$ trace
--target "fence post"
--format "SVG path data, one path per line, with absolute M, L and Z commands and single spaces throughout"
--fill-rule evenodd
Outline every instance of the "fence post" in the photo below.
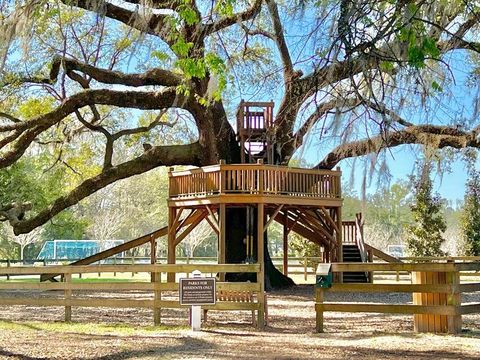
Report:
M 70 304 L 72 292 L 71 287 L 72 274 L 70 273 L 65 273 L 63 279 L 64 279 L 65 287 L 64 298 L 67 305 L 65 307 L 65 322 L 70 322 L 71 320 L 71 306 Z
M 324 289 L 322 288 L 317 288 L 315 289 L 316 297 L 315 305 L 316 317 L 316 332 L 319 333 L 323 333 L 324 331 L 323 325 L 324 321 L 323 305 L 324 297 Z
M 7 267 L 8 269 L 11 265 L 10 264 L 10 259 L 7 259 Z M 10 280 L 10 276 L 7 272 L 7 280 Z
M 161 308 L 159 307 L 159 303 L 161 300 L 161 290 L 159 289 L 159 285 L 161 282 L 161 272 L 156 272 L 155 268 L 153 274 L 152 272 L 153 277 L 152 278 L 154 286 L 154 306 L 153 310 L 154 314 L 154 325 L 157 326 L 161 324 Z

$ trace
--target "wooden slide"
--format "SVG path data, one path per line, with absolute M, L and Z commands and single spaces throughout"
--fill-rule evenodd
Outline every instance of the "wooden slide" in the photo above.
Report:
M 74 262 L 69 265 L 88 265 L 115 255 L 139 246 L 149 242 L 165 235 L 168 233 L 168 226 L 166 226 L 149 234 L 145 235 L 133 240 L 126 242 L 122 244 L 100 252 L 80 260 Z M 41 281 L 49 281 L 47 280 L 55 281 L 54 278 L 61 274 L 42 274 L 40 280 Z

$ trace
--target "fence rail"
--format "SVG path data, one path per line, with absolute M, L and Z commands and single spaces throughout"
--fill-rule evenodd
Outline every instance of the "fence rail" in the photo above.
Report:
M 56 265 L 44 267 L 21 266 L 3 267 L 0 272 L 4 275 L 26 275 L 61 274 L 63 282 L 57 283 L 40 283 L 30 279 L 30 282 L 0 282 L 0 305 L 60 306 L 65 306 L 65 321 L 71 321 L 72 306 L 86 307 L 149 308 L 153 310 L 154 323 L 158 325 L 161 321 L 161 309 L 168 308 L 181 308 L 179 300 L 162 299 L 162 292 L 168 291 L 169 297 L 179 298 L 179 284 L 175 282 L 162 282 L 162 274 L 168 273 L 183 274 L 189 274 L 195 270 L 199 270 L 203 273 L 254 273 L 258 275 L 260 271 L 260 264 L 224 264 L 220 265 L 206 264 L 157 264 L 153 265 L 104 265 L 64 266 Z M 219 301 L 214 305 L 205 306 L 206 309 L 221 310 L 248 310 L 257 312 L 257 326 L 264 327 L 265 296 L 263 292 L 263 278 L 256 282 L 240 282 L 236 283 L 218 282 L 215 291 L 238 292 L 248 292 L 254 294 L 255 301 L 251 302 L 229 301 Z M 100 273 L 106 272 L 139 272 L 151 274 L 151 282 L 113 282 L 91 283 L 75 283 L 71 276 L 75 274 Z M 142 290 L 154 298 L 146 299 L 117 298 L 113 299 L 97 298 L 81 298 L 81 291 L 118 291 Z M 64 290 L 63 296 L 59 298 L 32 298 L 27 294 L 22 298 L 17 292 L 14 297 L 8 295 L 8 290 Z
M 288 275 L 302 275 L 304 281 L 314 281 L 316 272 L 316 265 L 322 262 L 322 257 L 306 257 L 288 256 Z M 32 259 L 24 260 L 14 260 L 0 259 L 0 268 L 18 265 L 37 266 L 48 266 L 69 263 L 79 259 L 54 259 L 36 260 Z M 408 262 L 406 263 L 429 262 L 442 263 L 451 261 L 462 262 L 480 262 L 480 256 L 451 256 L 449 257 L 403 257 L 398 259 Z M 126 256 L 124 257 L 113 257 L 103 260 L 100 264 L 121 265 L 148 264 L 152 259 L 148 256 Z M 378 270 L 373 273 L 376 280 L 381 280 L 387 278 L 394 277 L 397 282 L 404 280 L 411 281 L 411 271 L 405 270 Z M 217 257 L 177 257 L 177 264 L 217 264 Z M 480 270 L 471 270 L 469 271 L 460 271 L 460 275 L 462 279 L 470 277 L 480 277 Z M 283 257 L 272 257 L 273 264 L 283 273 Z M 166 257 L 157 257 L 156 262 L 160 264 L 168 262 Z M 8 280 L 11 276 L 0 271 L 0 276 L 5 275 Z M 117 276 L 115 271 L 113 276 Z
M 332 272 L 341 272 L 357 271 L 368 272 L 388 271 L 392 272 L 407 271 L 413 274 L 413 284 L 332 284 L 331 288 L 316 288 L 315 292 L 316 328 L 318 332 L 323 332 L 324 326 L 324 312 L 334 311 L 339 312 L 365 312 L 415 314 L 415 330 L 423 332 L 447 332 L 455 333 L 461 330 L 461 314 L 480 313 L 480 303 L 466 304 L 461 304 L 461 292 L 475 292 L 480 291 L 480 282 L 464 284 L 460 284 L 460 271 L 480 271 L 480 262 L 464 263 L 367 263 L 363 264 L 345 263 L 332 264 Z M 413 304 L 392 304 L 348 303 L 328 302 L 324 301 L 325 295 L 331 292 L 368 292 L 372 293 L 393 292 L 412 293 Z

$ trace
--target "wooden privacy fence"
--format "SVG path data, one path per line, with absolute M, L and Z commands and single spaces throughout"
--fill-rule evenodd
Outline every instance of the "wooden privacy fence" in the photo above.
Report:
M 173 309 L 182 307 L 178 299 L 179 293 L 179 284 L 175 282 L 162 282 L 162 278 L 166 279 L 165 273 L 188 274 L 197 269 L 203 273 L 257 273 L 257 279 L 260 272 L 260 264 L 185 265 L 171 264 L 166 265 L 156 264 L 154 265 L 98 265 L 76 266 L 20 267 L 0 268 L 0 276 L 24 275 L 61 274 L 63 281 L 55 283 L 39 283 L 38 279 L 22 282 L 0 282 L 0 306 L 18 305 L 37 306 L 65 306 L 65 321 L 71 321 L 72 307 L 149 308 L 153 310 L 154 325 L 161 324 L 161 309 Z M 265 313 L 265 299 L 263 279 L 259 282 L 216 282 L 216 291 L 236 293 L 236 292 L 253 293 L 255 301 L 244 302 L 238 301 L 219 301 L 214 305 L 202 307 L 211 310 L 248 310 L 257 312 L 257 326 L 263 329 Z M 151 282 L 101 282 L 95 283 L 77 282 L 71 276 L 75 274 L 100 273 L 122 273 L 120 272 L 137 273 L 151 273 Z M 115 298 L 85 298 L 80 291 L 143 291 L 151 297 L 147 299 Z M 7 290 L 45 291 L 54 290 L 63 290 L 62 296 L 54 298 L 33 298 L 27 294 L 23 297 L 17 293 L 15 297 L 9 296 Z M 161 298 L 167 292 L 169 300 Z M 172 296 L 178 300 L 170 300 Z
M 259 164 L 248 164 L 232 165 L 221 164 L 188 170 L 169 172 L 169 198 L 184 198 L 216 195 L 230 193 L 242 194 L 289 195 L 319 198 L 341 198 L 340 180 L 341 172 L 337 171 L 301 169 Z
M 332 263 L 332 272 L 343 272 L 358 271 L 364 272 L 407 271 L 412 272 L 412 284 L 335 283 L 329 288 L 315 288 L 316 332 L 324 332 L 324 312 L 357 312 L 414 314 L 415 332 L 445 332 L 456 333 L 460 331 L 462 325 L 461 318 L 462 314 L 480 313 L 480 303 L 461 304 L 461 294 L 465 292 L 475 292 L 480 291 L 480 282 L 460 284 L 460 271 L 480 271 L 480 262 L 470 263 L 397 263 Z M 412 304 L 344 303 L 325 301 L 325 294 L 334 292 L 367 293 L 412 293 Z

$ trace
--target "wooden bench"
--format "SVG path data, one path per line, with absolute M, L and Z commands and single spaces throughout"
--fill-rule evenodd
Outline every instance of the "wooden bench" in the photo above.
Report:
M 256 303 L 257 299 L 256 294 L 250 291 L 228 291 L 222 290 L 216 292 L 216 301 L 219 302 L 225 301 L 239 303 Z M 267 295 L 265 292 L 264 297 L 264 307 L 265 325 L 268 325 L 268 314 Z M 256 323 L 255 310 L 251 310 L 252 314 L 252 323 L 255 327 Z M 207 317 L 208 309 L 204 309 L 204 322 L 207 323 Z

